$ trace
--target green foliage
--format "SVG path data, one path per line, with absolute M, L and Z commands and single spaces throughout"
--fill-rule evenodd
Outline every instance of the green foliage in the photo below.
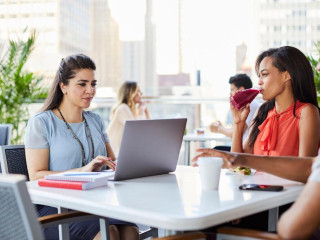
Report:
M 317 66 L 320 67 L 320 42 L 319 40 L 316 44 L 315 42 L 315 46 L 317 50 L 317 55 L 319 56 L 315 57 L 311 56 L 312 55 L 307 56 L 308 59 L 312 67 L 314 75 L 315 82 L 316 88 L 318 95 L 318 104 L 320 104 L 320 73 L 318 69 L 317 71 Z
M 33 30 L 26 41 L 21 38 L 16 39 L 18 40 L 9 40 L 9 45 L 8 50 L 4 53 L 0 59 L 0 123 L 10 123 L 13 125 L 12 134 L 12 144 L 21 144 L 29 114 L 28 108 L 28 104 L 34 102 L 39 99 L 46 98 L 48 90 L 40 86 L 40 82 L 44 79 L 40 76 L 36 76 L 34 73 L 24 70 L 25 63 L 27 62 L 29 56 L 34 48 L 36 36 L 35 32 Z

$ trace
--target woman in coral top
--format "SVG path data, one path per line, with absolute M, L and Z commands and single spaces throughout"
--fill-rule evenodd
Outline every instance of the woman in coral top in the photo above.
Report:
M 312 68 L 308 60 L 302 52 L 296 48 L 288 46 L 270 49 L 261 53 L 258 57 L 255 66 L 262 92 L 261 93 L 265 102 L 259 109 L 252 123 L 250 131 L 250 135 L 244 143 L 242 143 L 242 136 L 244 131 L 245 121 L 250 111 L 249 104 L 244 108 L 237 110 L 231 105 L 232 112 L 235 126 L 233 135 L 231 152 L 239 152 L 252 153 L 257 155 L 280 156 L 317 156 L 320 142 L 320 120 L 318 103 Z

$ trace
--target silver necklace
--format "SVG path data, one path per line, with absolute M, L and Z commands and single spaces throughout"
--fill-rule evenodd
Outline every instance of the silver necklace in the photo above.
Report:
M 67 127 L 67 128 L 71 133 L 73 135 L 74 139 L 76 139 L 80 146 L 82 151 L 82 166 L 86 166 L 85 153 L 83 145 L 80 140 L 76 135 L 69 124 L 66 121 L 64 117 L 61 112 L 60 108 L 58 108 L 59 113 L 61 117 L 65 123 Z M 82 116 L 84 120 L 86 130 L 88 134 L 89 138 L 91 142 L 92 152 L 92 160 L 94 157 L 94 146 L 93 139 L 91 134 L 90 129 L 86 120 L 83 114 L 82 115 Z

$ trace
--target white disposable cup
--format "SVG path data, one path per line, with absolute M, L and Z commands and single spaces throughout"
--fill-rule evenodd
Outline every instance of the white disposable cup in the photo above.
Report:
M 203 191 L 204 190 L 217 190 L 219 186 L 220 174 L 223 163 L 223 159 L 218 157 L 199 157 L 197 163 L 199 167 L 201 182 Z

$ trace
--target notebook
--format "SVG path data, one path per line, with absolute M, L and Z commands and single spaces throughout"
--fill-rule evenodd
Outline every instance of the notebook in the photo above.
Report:
M 40 186 L 47 187 L 64 188 L 68 189 L 85 190 L 86 190 L 103 186 L 107 186 L 108 185 L 108 181 L 101 181 L 89 182 L 75 181 L 71 181 L 53 180 L 43 179 L 39 179 L 38 181 L 38 185 Z
M 114 181 L 124 180 L 155 175 L 164 174 L 175 171 L 177 164 L 182 142 L 187 120 L 186 118 L 181 118 L 179 119 L 168 119 L 146 120 L 132 120 L 126 121 L 119 152 L 116 169 L 114 173 Z
M 45 176 L 45 179 L 52 180 L 56 180 L 73 181 L 92 182 L 103 181 L 107 181 L 110 176 L 110 174 L 106 172 L 84 172 L 66 171 L 68 172 L 64 172 L 55 174 L 50 174 Z

